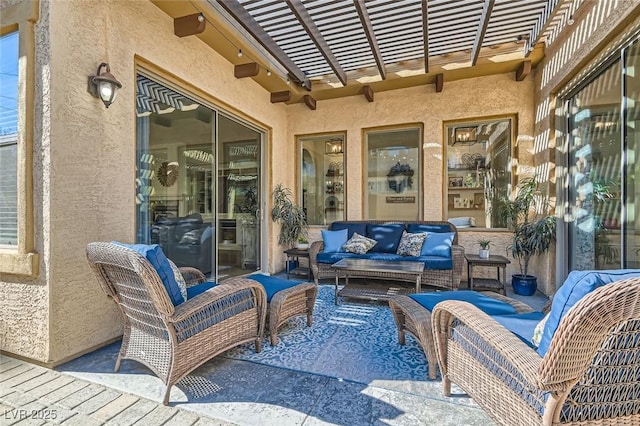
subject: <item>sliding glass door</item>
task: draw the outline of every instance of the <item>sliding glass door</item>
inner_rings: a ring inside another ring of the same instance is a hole
[[[261,145],[262,133],[244,124],[143,75],[137,76],[137,168],[136,191],[137,217],[137,242],[159,244],[167,256],[179,266],[195,267],[217,280],[254,271],[260,268],[260,231],[258,219],[260,201]]]
[[[638,254],[640,250],[640,223],[637,223],[638,211],[635,180],[640,178],[635,162],[640,144],[638,106],[640,94],[640,80],[636,73],[640,65],[637,41],[622,52],[620,58],[612,62],[597,76],[568,99],[568,122],[569,136],[568,165],[569,175],[567,199],[569,210],[568,243],[568,270],[605,269],[639,267]]]

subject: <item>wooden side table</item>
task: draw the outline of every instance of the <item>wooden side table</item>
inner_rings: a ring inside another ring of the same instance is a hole
[[[290,274],[297,275],[307,275],[307,278],[310,282],[311,278],[311,270],[310,266],[305,268],[299,266],[299,258],[305,258],[309,259],[309,249],[302,250],[297,248],[292,248],[284,251],[284,253],[287,255],[286,270],[287,279],[289,279]],[[296,260],[298,263],[298,267],[290,271],[289,260]]]
[[[506,295],[506,267],[510,262],[510,260],[503,256],[497,255],[492,255],[487,259],[480,258],[478,255],[468,254],[464,254],[467,262],[467,268],[469,287],[470,290],[485,290],[498,291],[505,295]],[[497,279],[485,278],[473,278],[473,270],[475,266],[492,267],[496,267],[497,273]],[[502,268],[502,280],[500,272]]]

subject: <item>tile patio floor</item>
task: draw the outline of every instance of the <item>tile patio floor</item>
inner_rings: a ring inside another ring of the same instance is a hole
[[[212,402],[180,401],[172,397],[170,406],[166,407],[160,403],[161,397],[147,399],[142,395],[149,395],[149,380],[151,375],[127,376],[123,385],[127,392],[84,380],[65,372],[54,371],[0,354],[0,425],[32,425],[55,424],[88,426],[95,425],[224,425],[231,424],[254,425],[366,425],[375,424],[410,425],[489,425],[493,423],[484,412],[465,396],[450,398],[443,397],[439,382],[428,382],[430,397],[419,396],[407,391],[385,389],[338,379],[238,360],[218,357],[199,368],[211,369],[215,380],[225,384],[225,389]],[[521,299],[538,309],[545,303],[546,298],[535,296]],[[151,378],[157,381],[158,395],[163,391],[159,379]]]

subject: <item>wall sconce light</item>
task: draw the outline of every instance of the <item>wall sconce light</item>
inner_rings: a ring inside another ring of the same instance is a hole
[[[335,155],[344,153],[343,152],[343,145],[342,141],[328,141],[330,142],[326,142],[325,149],[325,154],[335,154]]]
[[[454,129],[454,140],[452,145],[474,145],[477,141],[477,127],[459,127]]]
[[[105,106],[107,108],[113,103],[117,95],[117,91],[123,86],[110,72],[110,66],[106,63],[101,63],[98,68],[96,74],[88,77],[88,92],[92,94],[95,97],[101,99]],[[103,66],[106,70],[101,73]]]

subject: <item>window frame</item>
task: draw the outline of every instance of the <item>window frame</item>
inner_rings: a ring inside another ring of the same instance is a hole
[[[18,235],[16,248],[4,246],[0,249],[0,275],[7,274],[34,277],[39,274],[39,255],[35,250],[35,243],[33,173],[33,141],[35,71],[35,24],[39,17],[39,1],[29,1],[2,8],[2,24],[0,28],[0,36],[17,31],[19,40],[18,96],[17,173],[17,217]]]

